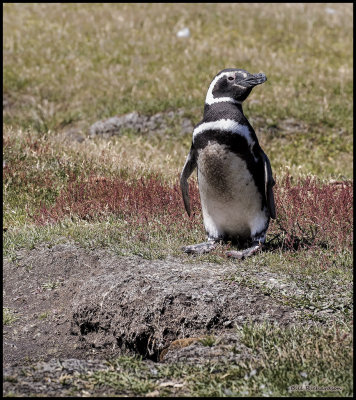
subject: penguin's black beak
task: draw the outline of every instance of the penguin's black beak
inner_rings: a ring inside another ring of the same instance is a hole
[[[256,85],[264,83],[264,82],[268,80],[267,79],[266,75],[262,73],[257,73],[259,74],[252,75],[254,76],[256,81]]]
[[[257,85],[264,83],[267,79],[266,75],[262,73],[257,73],[259,74],[252,74],[250,75],[245,79],[241,82],[246,87],[251,88]]]

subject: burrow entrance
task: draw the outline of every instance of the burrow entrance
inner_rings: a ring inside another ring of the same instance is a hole
[[[234,327],[248,321],[255,322],[269,321],[280,324],[294,323],[297,317],[297,311],[281,304],[257,290],[239,285],[232,277],[241,272],[234,263],[218,264],[200,263],[177,259],[155,260],[146,260],[139,257],[120,257],[105,250],[87,250],[72,244],[62,244],[51,246],[43,244],[32,250],[22,250],[17,253],[15,261],[4,260],[4,306],[14,311],[19,317],[14,324],[5,327],[4,363],[21,362],[26,357],[40,359],[58,357],[94,358],[113,357],[123,354],[134,353],[152,361],[160,361],[163,352],[174,344],[178,346],[196,338],[211,336],[219,337],[233,331]]]

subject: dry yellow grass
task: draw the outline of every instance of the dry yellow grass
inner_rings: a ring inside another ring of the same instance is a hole
[[[259,120],[254,126],[262,144],[270,156],[275,170],[289,166],[293,172],[311,172],[320,176],[351,175],[352,143],[352,24],[353,10],[351,4],[274,3],[210,4],[9,4],[4,4],[4,98],[7,105],[4,109],[4,125],[26,130],[30,125],[36,131],[43,133],[50,131],[49,139],[70,126],[78,126],[85,135],[89,126],[95,121],[134,110],[148,114],[182,107],[195,124],[201,117],[205,93],[211,78],[222,68],[233,66],[242,67],[253,72],[264,71],[269,78],[264,87],[255,90],[245,107],[247,115]],[[174,174],[179,170],[190,145],[187,136],[174,138],[170,136],[161,140],[141,137],[116,140],[117,145],[97,141],[95,145],[87,140],[80,150],[92,151],[94,156],[104,148],[114,163],[137,164]],[[281,129],[275,134],[270,130],[285,119],[301,121],[309,127],[307,132],[298,131],[286,132]],[[190,38],[179,38],[175,35],[182,27],[190,27]]]
[[[330,87],[338,84],[342,95],[346,85],[352,80],[352,4],[333,4],[329,6],[318,4],[105,4],[4,4],[4,43],[5,93],[11,91],[13,85],[24,85],[24,92],[35,97],[45,107],[44,100],[48,101],[47,108],[70,111],[86,117],[89,123],[100,117],[134,107],[147,111],[179,104],[201,106],[204,89],[218,70],[230,66],[242,66],[253,71],[264,71],[272,84],[255,94],[253,100],[262,102],[270,111],[272,103],[275,109],[291,108],[291,101],[298,109],[300,100],[307,104],[312,102],[321,91],[325,93],[315,112],[323,114],[333,98]],[[187,40],[176,37],[177,31],[185,26],[190,26],[191,36]],[[332,7],[334,14],[328,14],[327,9]]]

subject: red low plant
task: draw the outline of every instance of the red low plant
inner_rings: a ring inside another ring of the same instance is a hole
[[[164,183],[156,176],[134,180],[120,177],[113,179],[102,177],[92,176],[88,179],[79,179],[70,181],[67,188],[61,192],[53,206],[49,207],[42,206],[36,218],[37,222],[42,223],[48,221],[55,222],[70,214],[86,220],[100,218],[101,215],[114,214],[126,220],[142,222],[153,221],[159,217],[161,221],[169,225],[178,218],[181,219],[184,212],[183,204],[179,185],[170,186]],[[197,186],[191,183],[190,188],[190,194],[194,215],[200,214],[199,197]]]
[[[284,234],[284,245],[288,248],[294,248],[319,246],[326,247],[352,247],[353,221],[353,181],[322,183],[314,178],[310,177],[298,179],[292,184],[293,178],[287,174],[283,180],[275,185],[275,195],[277,214],[276,226],[278,231]]]
[[[192,181],[190,185],[190,196],[193,213],[191,218],[186,217],[178,181],[174,186],[163,183],[158,176],[152,176],[135,180],[120,177],[112,179],[101,177],[93,176],[88,179],[72,179],[68,184],[67,188],[61,192],[53,206],[49,207],[42,206],[35,218],[37,222],[42,223],[60,221],[65,215],[74,215],[86,220],[97,219],[104,215],[113,214],[140,228],[144,233],[144,227],[148,222],[164,225],[168,232],[174,224],[173,232],[179,232],[179,228],[186,230],[202,225],[199,193],[196,184]],[[271,232],[283,237],[279,245],[291,249],[297,249],[303,247],[323,246],[328,247],[338,246],[352,248],[352,235],[353,185],[351,181],[327,183],[321,183],[313,178],[299,179],[293,184],[291,176],[287,176],[275,185],[275,193],[277,216],[277,220],[271,227]]]

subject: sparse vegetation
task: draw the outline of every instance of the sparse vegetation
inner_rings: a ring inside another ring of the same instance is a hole
[[[50,314],[50,313],[51,312],[47,311],[42,313],[37,317],[41,320],[43,320],[47,319]]]
[[[205,338],[200,339],[200,343],[201,343],[205,346],[207,346],[212,347],[216,341],[216,338],[212,335],[208,335],[204,337]]]
[[[127,394],[158,391],[157,396],[178,395],[208,396],[213,397],[262,395],[267,396],[305,396],[306,391],[294,392],[288,389],[293,386],[299,386],[338,387],[338,391],[324,391],[306,392],[311,396],[349,396],[353,393],[351,384],[352,376],[352,356],[345,348],[352,343],[352,332],[347,329],[334,326],[326,329],[313,327],[301,328],[277,328],[270,325],[254,325],[246,324],[237,331],[242,342],[252,351],[252,358],[247,362],[242,362],[238,365],[218,364],[208,363],[202,366],[187,365],[182,363],[171,365],[156,365],[154,374],[137,359],[127,358],[118,359],[110,363],[110,368],[87,377],[90,383],[109,386],[120,385],[121,391],[124,386]],[[127,385],[123,385],[124,381],[136,382],[134,378],[135,374],[143,374],[145,378],[141,380],[140,391],[134,391]],[[334,359],[336,352],[339,356],[341,370],[330,368],[330,364]],[[208,346],[214,346],[213,342],[209,340]],[[131,375],[131,379],[127,379],[127,374]],[[163,384],[167,381],[171,384]]]
[[[96,387],[121,395],[266,396],[305,396],[306,392],[288,392],[288,385],[342,386],[342,392],[307,392],[311,396],[352,396],[351,318],[352,314],[353,175],[352,168],[353,78],[352,47],[353,9],[351,4],[261,4],[140,4],[23,4],[5,3],[4,7],[3,76],[3,218],[4,256],[16,264],[18,249],[32,249],[41,243],[54,244],[72,241],[85,248],[106,248],[121,256],[139,255],[149,259],[181,256],[182,262],[206,262],[227,263],[225,252],[229,245],[221,245],[212,254],[187,258],[182,256],[181,246],[205,240],[196,180],[192,177],[190,189],[193,211],[191,219],[185,213],[177,180],[191,142],[191,133],[181,133],[181,116],[172,119],[163,132],[140,133],[129,129],[109,138],[88,136],[88,129],[95,121],[134,111],[147,115],[180,109],[195,125],[201,118],[205,92],[212,77],[221,69],[233,66],[266,73],[268,80],[263,88],[257,88],[243,107],[262,145],[270,159],[277,184],[275,188],[277,219],[271,222],[266,250],[250,259],[239,261],[236,275],[227,277],[232,283],[259,290],[284,305],[309,311],[308,322],[313,321],[316,326],[303,326],[303,319],[293,328],[245,325],[237,334],[254,355],[249,362],[241,365],[156,365],[154,373],[141,359],[124,357],[111,361],[106,369],[80,376],[70,375],[60,378],[64,389],[69,385],[73,394],[86,394]],[[15,326],[17,309],[3,307],[3,326]],[[62,283],[50,279],[38,287],[48,295]],[[183,27],[190,27],[190,38],[178,38],[175,33]],[[213,347],[219,340],[207,335],[204,344]],[[48,318],[49,310],[37,316],[37,321]],[[37,269],[33,262],[23,269],[27,272]],[[73,131],[81,140],[72,139]],[[12,390],[6,396],[17,395]]]
[[[42,289],[45,290],[55,290],[60,284],[60,282],[56,281],[48,281],[50,282],[46,282],[41,285]]]
[[[7,307],[3,307],[3,325],[9,325],[16,321],[18,319],[14,313],[11,309]]]
[[[124,356],[108,361],[106,365],[97,370],[67,374],[62,373],[47,382],[47,386],[55,388],[59,383],[65,393],[74,396],[91,396],[96,393],[124,396],[163,396],[232,397],[236,396],[293,397],[323,397],[327,396],[338,397],[351,397],[353,392],[352,383],[352,353],[348,350],[352,343],[352,332],[348,328],[335,326],[324,328],[309,327],[277,328],[270,325],[254,325],[246,324],[238,330],[237,335],[251,353],[250,359],[236,364],[208,362],[200,366],[188,363],[160,364],[147,363],[139,357]],[[31,373],[39,380],[46,379],[46,372],[37,371],[32,369]],[[309,390],[307,386],[320,388],[318,390]],[[28,379],[26,373],[25,367],[23,380]],[[336,353],[338,361],[336,369],[335,360]],[[298,386],[299,390],[292,390]]]

